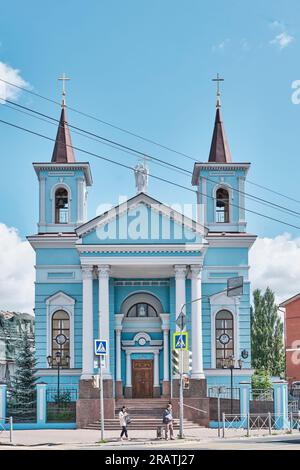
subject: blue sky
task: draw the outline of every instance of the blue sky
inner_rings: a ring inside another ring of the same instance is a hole
[[[64,71],[72,78],[67,85],[67,103],[74,107],[188,154],[204,162],[208,157],[215,111],[215,87],[211,80],[218,72],[226,79],[222,88],[222,111],[233,160],[253,162],[248,179],[299,199],[299,141],[300,107],[291,102],[292,82],[300,78],[299,61],[300,49],[300,4],[297,0],[281,1],[189,0],[185,2],[174,0],[101,0],[84,2],[73,0],[44,2],[13,0],[1,5],[0,26],[0,62],[20,71],[21,76],[35,92],[60,101],[60,85],[56,78]],[[18,228],[22,238],[35,232],[38,215],[38,184],[31,163],[35,161],[50,161],[53,144],[0,124],[1,187],[0,222]],[[89,216],[94,217],[97,205],[103,202],[117,203],[119,193],[132,196],[135,192],[133,175],[126,170],[90,157],[94,183],[89,196]],[[192,170],[193,162],[69,111],[69,122]],[[151,179],[148,192],[165,203],[194,202],[193,194]],[[297,237],[300,231],[248,214],[248,230],[261,236],[273,237],[286,231]],[[0,117],[56,138],[56,128],[8,109],[0,105]],[[73,134],[73,144],[134,166],[136,158]],[[24,93],[18,97],[19,102],[55,117],[59,116],[59,107]],[[299,211],[300,206],[247,184],[247,191]],[[249,201],[248,208],[300,225],[300,220]],[[151,163],[151,172],[189,186],[190,179]],[[87,160],[86,156],[77,154],[77,160]]]

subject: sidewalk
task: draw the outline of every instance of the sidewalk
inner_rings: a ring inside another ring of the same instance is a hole
[[[52,430],[36,430],[26,431],[18,430],[13,432],[13,444],[16,446],[45,446],[69,444],[104,445],[100,444],[101,434],[99,430],[85,430],[81,429],[73,430]],[[201,428],[197,429],[188,429],[185,435],[186,441],[208,441],[219,440],[218,436],[217,429]],[[135,444],[165,442],[164,440],[157,440],[155,430],[145,431],[129,431],[130,445]],[[128,445],[128,441],[120,441],[119,438],[120,433],[117,431],[106,431],[104,435],[106,444],[119,446]],[[231,429],[226,431],[226,438],[246,438],[246,430]],[[0,444],[3,446],[9,443],[7,431],[0,434]],[[266,430],[253,432],[251,437],[268,436]],[[177,431],[174,436],[177,437]]]

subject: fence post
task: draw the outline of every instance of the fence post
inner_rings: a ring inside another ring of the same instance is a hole
[[[242,424],[243,428],[247,426],[246,422],[245,424],[246,419],[245,419],[250,412],[250,395],[251,387],[250,383],[246,382],[240,382],[240,412]]]
[[[251,436],[250,435],[250,415],[251,414],[247,413],[247,437]]]
[[[222,432],[223,430],[222,434],[222,437],[225,438],[225,413],[222,413]]]
[[[13,442],[13,420],[12,416],[10,417],[9,418],[9,436],[11,437],[9,437],[11,445]]]
[[[43,427],[46,423],[46,394],[47,384],[45,383],[39,383],[36,385],[37,389],[37,424],[41,425]]]
[[[272,433],[272,419],[271,414],[272,413],[268,412],[268,421],[269,435],[273,434]]]
[[[275,425],[275,429],[288,429],[289,425],[288,424],[288,385],[286,381],[282,380],[283,381],[273,382],[274,394],[274,403]]]
[[[6,416],[6,411],[7,393],[7,385],[5,384],[0,384],[0,418],[5,420]]]

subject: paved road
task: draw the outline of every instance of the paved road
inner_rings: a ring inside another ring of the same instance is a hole
[[[167,442],[147,443],[140,444],[140,443],[129,442],[122,446],[109,444],[103,444],[99,445],[93,444],[89,445],[80,443],[52,445],[22,446],[15,446],[14,449],[25,450],[29,449],[34,450],[52,450],[109,450],[117,453],[120,450],[132,451],[137,450],[169,450],[173,452],[177,450],[187,450],[191,451],[196,450],[255,450],[259,449],[264,450],[300,450],[300,434],[275,437],[233,439],[208,440],[194,441],[179,441],[179,440]],[[5,446],[1,446],[1,450],[7,449],[12,449],[12,447]]]

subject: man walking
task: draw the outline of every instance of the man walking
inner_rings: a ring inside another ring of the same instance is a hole
[[[170,439],[173,440],[174,440],[173,429],[173,424],[172,407],[171,403],[169,403],[163,413],[163,422],[165,425],[165,439],[168,440],[168,436],[170,433]]]
[[[125,436],[128,441],[127,423],[128,414],[125,406],[124,405],[119,413],[119,420],[121,428],[121,430],[120,439],[123,440],[123,436],[125,435]]]

